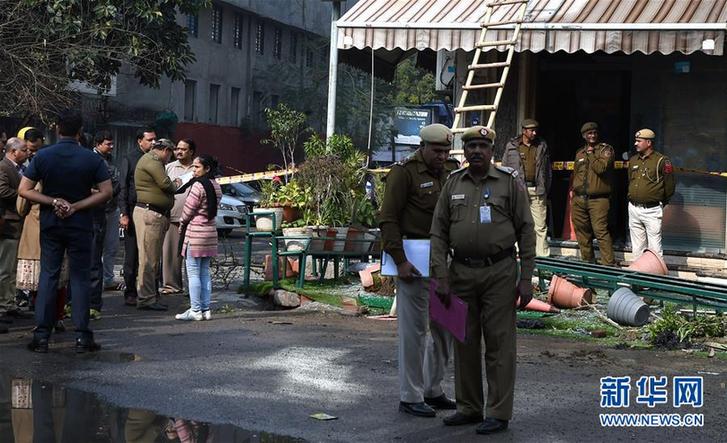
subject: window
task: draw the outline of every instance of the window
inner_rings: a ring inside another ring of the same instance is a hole
[[[239,106],[240,88],[232,87],[231,89],[230,104],[230,108],[231,122],[234,127],[240,124],[239,117]]]
[[[262,55],[264,54],[264,22],[258,22],[256,27],[255,44],[255,49],[257,54]]]
[[[234,19],[233,40],[233,44],[235,48],[240,49],[242,48],[242,19],[243,21],[242,15],[236,14]]]
[[[277,59],[281,59],[282,51],[282,32],[281,28],[277,27],[274,30],[274,39],[273,56]]]
[[[210,34],[211,40],[221,44],[222,36],[222,9],[217,6],[213,6],[211,13],[211,29]]]
[[[254,91],[253,94],[252,110],[252,114],[253,122],[256,127],[260,127],[262,123],[263,119],[263,94],[258,91]]]
[[[197,82],[193,80],[185,80],[184,85],[185,85],[184,106],[184,121],[194,121],[195,113],[196,92],[196,88]]]
[[[296,63],[297,61],[297,33],[293,32],[291,32],[290,37],[289,59],[290,63]]]
[[[218,111],[219,95],[220,85],[214,84],[210,84],[209,99],[209,106],[208,110],[210,123],[218,123]]]
[[[188,34],[194,37],[198,37],[199,19],[198,14],[187,14],[187,30]]]
[[[306,51],[306,67],[310,68],[313,64],[313,51],[311,48],[307,48]]]

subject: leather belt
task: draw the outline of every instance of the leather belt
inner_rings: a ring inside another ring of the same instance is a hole
[[[169,217],[170,215],[170,210],[168,209],[164,209],[155,205],[144,203],[137,202],[135,206],[138,207],[152,211],[164,216]]]
[[[490,256],[482,258],[464,257],[459,257],[455,256],[453,260],[466,266],[476,268],[483,267],[487,267],[491,266],[500,261],[508,257],[514,257],[514,248],[509,248],[500,252]]]
[[[638,203],[633,201],[630,201],[631,204],[637,207],[646,208],[653,208],[661,205],[661,202],[642,203]]]
[[[577,196],[584,199],[596,199],[609,198],[611,194],[595,194],[591,195],[585,194],[576,194],[576,196]]]

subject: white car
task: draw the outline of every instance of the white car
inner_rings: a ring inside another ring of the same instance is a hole
[[[216,226],[218,231],[222,234],[228,234],[235,228],[245,227],[246,223],[246,214],[258,204],[260,197],[259,192],[245,183],[234,183],[232,184],[226,184],[221,187],[223,192],[216,219]]]

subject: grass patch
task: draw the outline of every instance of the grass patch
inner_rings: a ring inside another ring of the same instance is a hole
[[[295,284],[296,280],[284,280],[280,282],[281,288],[291,292],[297,293],[310,299],[318,302],[340,307],[343,303],[341,292],[340,283],[327,281],[321,282],[306,282],[305,288],[297,288]]]

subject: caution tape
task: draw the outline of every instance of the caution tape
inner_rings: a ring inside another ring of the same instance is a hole
[[[292,174],[298,171],[297,167],[292,169],[268,171],[243,174],[238,175],[221,177],[217,178],[217,182],[220,184],[226,184],[246,182],[269,179],[273,179],[273,178]]]

